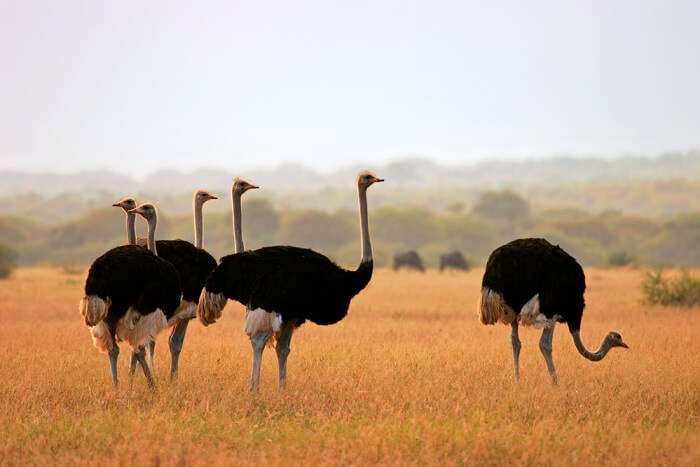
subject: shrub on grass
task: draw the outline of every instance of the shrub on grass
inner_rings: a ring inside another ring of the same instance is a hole
[[[17,253],[7,245],[0,244],[0,279],[9,277],[12,272],[17,266]]]
[[[663,272],[660,268],[654,271],[647,273],[642,285],[646,302],[651,304],[670,305],[692,306],[700,304],[700,279],[694,277],[686,270],[682,271],[680,277],[673,279],[667,279],[663,277]]]

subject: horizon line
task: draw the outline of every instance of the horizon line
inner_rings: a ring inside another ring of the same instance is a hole
[[[601,154],[561,153],[554,153],[546,155],[519,155],[511,154],[496,156],[461,162],[446,161],[426,155],[406,154],[374,166],[383,168],[404,162],[426,162],[446,168],[467,167],[475,167],[481,165],[504,163],[525,163],[533,161],[560,160],[564,159],[579,160],[594,160],[608,162],[627,160],[653,160],[675,155],[687,155],[700,154],[700,145],[683,150],[670,150],[653,154],[627,153],[611,155]],[[97,167],[63,171],[59,169],[47,170],[43,168],[39,170],[27,169],[0,168],[0,174],[45,175],[78,175],[99,172],[104,172],[123,176],[138,180],[143,180],[154,174],[162,172],[176,172],[180,174],[190,174],[203,171],[232,171],[232,169],[216,165],[189,168],[161,166],[148,171],[142,175],[107,167]],[[273,164],[245,167],[242,171],[259,171],[274,172],[288,167],[309,170],[323,175],[327,175],[349,169],[355,166],[371,166],[375,164],[359,160],[332,168],[317,168],[302,162],[282,161]]]

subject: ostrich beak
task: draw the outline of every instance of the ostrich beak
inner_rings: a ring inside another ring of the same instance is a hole
[[[209,199],[216,200],[219,198],[213,195],[211,195],[210,194]]]
[[[382,178],[376,178],[375,177],[374,182],[384,182],[384,179]]]
[[[122,203],[113,203],[112,206],[115,207],[123,207]]]
[[[628,349],[629,349],[628,345],[623,342],[620,342],[620,346],[625,348]]]
[[[248,189],[258,189],[261,187],[254,185],[250,185]]]
[[[143,215],[144,213],[143,209],[141,207],[137,207],[137,208],[132,209],[128,211],[128,212],[132,214],[136,214]]]

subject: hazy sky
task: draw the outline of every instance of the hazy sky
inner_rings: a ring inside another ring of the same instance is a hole
[[[86,168],[107,167],[134,174],[164,166],[185,169],[210,165],[229,167],[273,166],[281,162],[297,162],[325,169],[357,161],[383,162],[407,155],[429,156],[448,163],[461,163],[495,156],[522,157],[558,153],[591,154],[655,153],[697,147],[700,143],[700,1],[419,1],[185,1],[0,1],[0,169],[71,171]]]

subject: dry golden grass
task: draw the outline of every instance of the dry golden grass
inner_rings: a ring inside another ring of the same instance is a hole
[[[589,347],[596,348],[608,330],[620,331],[631,350],[615,349],[603,361],[593,364],[577,354],[565,325],[557,327],[553,349],[561,386],[552,388],[538,345],[539,331],[522,329],[521,382],[514,385],[508,328],[501,325],[486,327],[477,322],[475,307],[482,271],[446,274],[378,271],[368,289],[355,299],[347,319],[329,328],[306,324],[293,336],[287,391],[278,391],[275,351],[266,350],[259,395],[248,394],[251,348],[243,330],[243,309],[229,304],[221,321],[207,329],[192,321],[181,357],[179,384],[168,384],[169,358],[166,334],[159,337],[156,355],[157,394],[150,393],[141,374],[129,388],[126,348],[120,356],[121,387],[116,391],[111,387],[107,357],[95,350],[76,308],[82,295],[83,272],[48,269],[21,269],[0,286],[0,464],[92,463],[285,464],[462,464],[697,465],[700,460],[699,398],[700,392],[700,322],[697,309],[668,309],[640,304],[641,270],[590,270],[582,336]]]

